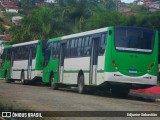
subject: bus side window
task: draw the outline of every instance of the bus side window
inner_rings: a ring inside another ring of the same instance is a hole
[[[14,60],[17,60],[17,53],[16,55],[17,51],[17,48],[15,46],[14,50],[15,54],[14,55]]]
[[[80,52],[80,56],[84,56],[84,46],[85,38],[83,38],[85,37],[81,38],[81,47]]]
[[[52,58],[54,59],[59,57],[60,44],[59,42],[55,42],[57,43],[53,43],[52,52]]]
[[[47,48],[47,44],[46,40],[42,40],[42,54],[44,57],[46,46]]]
[[[84,50],[84,54],[85,56],[89,56],[91,52],[91,40],[89,36],[87,36],[85,40]]]
[[[77,49],[78,43],[78,39],[75,38],[75,42],[74,49],[74,56],[77,57],[78,57],[78,53]]]
[[[73,38],[71,41],[71,50],[70,48],[71,57],[75,56],[74,55],[74,46],[75,40]]]
[[[9,48],[7,51],[7,58],[5,59],[10,60],[11,58],[11,50]]]
[[[57,45],[56,54],[56,58],[59,58],[60,44],[60,42],[58,42]]]
[[[82,39],[81,38],[77,38],[77,43],[78,41],[77,46],[77,55],[78,57],[81,56],[81,45]]]
[[[26,52],[26,45],[22,47],[21,55],[23,60],[27,59],[25,54]]]
[[[70,57],[70,40],[67,40],[67,44],[66,53],[65,57]]]
[[[6,55],[7,49],[4,49],[3,53],[1,57],[3,61],[2,62],[4,63],[6,59]]]
[[[45,51],[44,58],[45,58],[44,61],[44,67],[47,66],[47,65],[49,61],[51,52],[51,48],[50,44],[49,44],[46,49]]]
[[[33,44],[32,51],[32,59],[35,59],[37,51],[37,44]]]
[[[106,33],[102,33],[101,36],[101,38],[99,50],[99,55],[103,55],[105,51],[106,44],[107,34]]]
[[[70,43],[71,45],[71,40],[67,40],[67,44],[66,53],[66,55],[64,56],[69,57],[71,56],[71,51],[70,53],[71,49],[70,51],[71,46]]]
[[[24,58],[27,59],[28,59],[29,55],[29,46],[27,44],[25,47],[25,54]]]

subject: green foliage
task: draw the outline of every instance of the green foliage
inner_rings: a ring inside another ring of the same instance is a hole
[[[5,29],[2,25],[1,23],[0,26],[0,34],[4,34],[5,30]]]
[[[57,0],[59,4],[57,5],[53,5],[46,7],[40,7],[35,9],[28,15],[22,20],[22,24],[18,26],[15,26],[11,27],[10,32],[12,36],[12,42],[15,43],[28,41],[38,39],[47,39],[64,35],[71,34],[83,31],[110,26],[121,26],[119,25],[128,26],[133,26],[146,27],[156,29],[160,31],[160,21],[159,23],[160,17],[159,12],[157,13],[151,13],[147,12],[140,13],[136,15],[123,16],[122,14],[116,11],[114,2],[111,0],[93,0],[95,1],[87,0]],[[34,3],[30,2],[34,0],[22,0],[20,6],[24,6],[25,7],[24,3],[29,4],[31,5],[27,9],[34,7]],[[133,11],[134,10],[140,10],[142,11],[146,9],[142,7],[140,7],[136,8],[136,6],[132,6]]]
[[[149,9],[145,6],[141,6],[135,5],[134,4],[130,6],[132,11],[136,11],[139,12],[142,11],[140,12],[144,11],[145,12]]]
[[[25,14],[23,15],[27,15],[36,7],[35,4],[35,0],[22,0],[18,2],[17,5],[21,10],[20,13]]]
[[[84,29],[88,30],[100,28],[108,26],[115,26],[120,24],[121,16],[118,12],[114,11],[107,11],[106,9],[106,11],[102,13],[98,13],[94,15],[89,19],[88,20],[85,24],[84,27]]]
[[[3,22],[3,20],[0,16],[0,22]]]
[[[0,3],[0,9],[1,11],[5,11],[5,9]]]

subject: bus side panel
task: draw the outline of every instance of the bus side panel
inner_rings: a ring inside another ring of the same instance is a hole
[[[12,71],[13,69],[11,77],[13,79],[20,79],[21,75],[21,71],[24,70],[25,74],[25,80],[27,77],[27,67],[28,63],[27,65],[28,61],[26,60],[22,61],[14,61],[13,64]]]
[[[42,41],[39,41],[38,43],[36,55],[35,69],[36,70],[42,70],[43,68],[42,63],[43,65],[44,59],[43,53],[42,50]]]
[[[5,76],[5,70],[7,73],[7,78],[10,79],[10,66],[11,62],[8,60],[6,60],[4,64],[4,78]]]
[[[63,83],[68,84],[77,84],[77,80],[79,71],[82,70],[84,74],[85,80],[85,85],[89,85],[89,77],[90,61],[90,57],[82,57],[80,58],[65,58],[64,61],[64,72]]]
[[[99,85],[103,83],[104,81],[104,76],[105,78],[104,73],[104,64],[105,60],[103,59],[106,57],[102,56],[98,56],[98,62],[97,66],[98,64],[97,73],[97,80],[96,85]]]
[[[159,35],[158,37],[158,32],[157,30],[155,38],[155,42],[153,52],[154,50],[154,57],[155,55],[154,59],[155,58],[154,62],[155,66],[154,65],[153,69],[148,73],[155,76],[158,76],[158,53],[159,47],[158,49],[159,45],[158,47],[159,41],[158,43],[159,37],[158,39]]]
[[[58,70],[59,60],[57,59],[53,60],[51,56],[48,64],[43,70],[43,74],[42,81],[46,83],[49,83],[50,81],[50,77],[52,76],[50,76],[52,72],[54,75],[55,83],[58,83]]]
[[[42,72],[43,68],[44,58],[42,48],[43,50],[42,45],[42,40],[39,40],[36,52],[35,64],[34,65],[34,72],[32,72],[32,76],[38,77],[42,77]]]
[[[105,63],[104,68],[105,72],[116,72],[116,71],[112,64],[112,58],[111,60],[112,52],[112,48],[113,50],[112,46],[114,38],[114,29],[115,28],[111,27],[110,26],[109,31],[112,31],[112,34],[108,34],[107,42],[105,56]]]

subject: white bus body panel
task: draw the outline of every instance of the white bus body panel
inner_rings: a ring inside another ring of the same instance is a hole
[[[21,77],[21,71],[23,68],[24,71],[24,75],[26,80],[27,78],[27,74],[28,64],[28,60],[22,60],[20,61],[15,61],[13,62],[12,73],[11,75],[12,79],[20,79]],[[35,59],[33,59],[32,62],[32,67],[31,65],[32,70],[31,74],[31,78],[32,80],[35,76],[35,72],[34,74],[35,68]]]
[[[64,59],[64,76],[63,83],[68,84],[77,84],[78,73],[80,70],[84,71],[84,78],[85,82],[85,85],[89,85],[89,78],[90,62],[90,57],[81,57],[79,58],[70,58]],[[94,68],[95,72],[93,72],[93,77],[94,75],[93,79],[96,81],[91,82],[94,84],[92,85],[97,85],[103,83],[104,81],[104,73],[100,73],[96,71],[101,70],[103,71],[104,69],[104,56],[98,56],[98,65],[94,65]],[[87,72],[85,72],[85,71],[89,71]],[[70,72],[67,72],[68,71]],[[74,72],[75,71],[77,72]]]
[[[124,75],[119,72],[105,72],[105,81],[117,82],[122,83],[127,83],[140,84],[153,85],[157,85],[157,76],[153,76],[153,75],[146,74],[142,76],[137,77],[133,77]],[[115,75],[119,75],[120,76],[115,76]]]
[[[75,71],[79,71],[81,70],[85,71],[89,70],[90,66],[90,57],[81,57],[79,58],[70,58],[64,59],[64,76],[63,83],[68,84],[77,84],[77,82],[78,72],[73,72]],[[85,84],[87,84],[88,86],[89,82],[89,72],[84,72],[84,78],[85,76],[84,80],[85,78]],[[72,71],[73,71],[72,74],[71,71]],[[70,71],[70,72],[66,72],[69,71]]]

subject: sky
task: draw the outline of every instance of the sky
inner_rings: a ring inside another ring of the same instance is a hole
[[[121,2],[130,3],[134,1],[135,0],[121,0]]]

